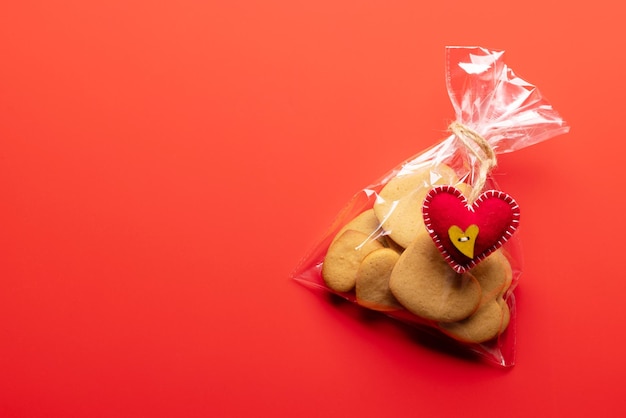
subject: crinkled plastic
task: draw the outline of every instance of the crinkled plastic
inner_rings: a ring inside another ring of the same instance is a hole
[[[496,154],[511,152],[568,132],[569,128],[562,118],[542,96],[536,87],[515,75],[503,60],[503,52],[477,47],[454,47],[446,47],[446,82],[449,95],[455,111],[457,123],[480,135]],[[328,232],[292,273],[292,278],[307,286],[322,289],[369,308],[357,298],[354,289],[333,290],[324,279],[322,273],[330,245],[352,220],[384,201],[381,191],[391,180],[409,177],[417,173],[426,173],[429,180],[418,187],[431,188],[441,176],[440,167],[444,165],[452,169],[455,175],[454,186],[465,183],[471,187],[476,185],[484,167],[483,151],[478,144],[461,140],[453,133],[440,142],[391,169],[378,180],[361,189],[338,215]],[[515,362],[515,325],[516,319],[515,292],[522,271],[521,248],[517,233],[499,249],[511,265],[510,285],[504,288],[501,298],[508,308],[508,325],[496,336],[487,341],[473,342],[451,337],[440,326],[441,322],[422,317],[401,306],[397,309],[382,309],[386,315],[441,336],[443,340],[475,353],[488,362],[503,367],[512,366]],[[389,239],[393,232],[384,225],[386,219],[380,219],[380,225],[369,233],[356,246],[360,248],[372,241],[393,242],[389,246],[397,250],[401,257],[408,247],[398,245]],[[498,184],[488,175],[481,190],[499,190]],[[393,212],[396,201],[386,202],[390,208],[386,216]]]

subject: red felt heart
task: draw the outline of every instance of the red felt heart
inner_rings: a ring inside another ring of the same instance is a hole
[[[426,227],[430,235],[446,260],[456,272],[461,273],[473,267],[490,254],[505,243],[513,234],[518,227],[520,215],[519,207],[511,196],[501,191],[491,190],[482,193],[470,206],[461,191],[452,186],[439,186],[432,189],[425,198],[423,206],[423,214]]]

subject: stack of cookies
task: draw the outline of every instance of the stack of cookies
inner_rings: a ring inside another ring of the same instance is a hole
[[[388,182],[378,195],[372,208],[361,213],[337,232],[327,252],[322,269],[322,277],[329,288],[338,293],[353,293],[357,303],[370,309],[385,312],[407,311],[456,340],[469,343],[481,343],[494,339],[504,331],[509,324],[510,312],[504,297],[512,282],[512,269],[503,249],[496,250],[470,270],[459,274],[447,263],[426,229],[422,214],[422,204],[429,191],[436,185],[453,185],[465,194],[469,193],[471,187],[460,181],[451,167],[442,164],[400,174]]]

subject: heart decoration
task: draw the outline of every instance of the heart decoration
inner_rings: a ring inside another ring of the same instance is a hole
[[[503,192],[495,190],[490,190],[482,193],[471,206],[460,190],[452,186],[445,186],[434,187],[427,195],[422,208],[425,225],[431,237],[446,260],[456,272],[461,273],[473,267],[506,242],[513,234],[518,227],[520,216],[519,206],[511,196]]]

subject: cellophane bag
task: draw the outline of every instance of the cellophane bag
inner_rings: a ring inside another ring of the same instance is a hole
[[[454,47],[446,47],[446,85],[457,118],[449,127],[450,135],[430,148],[406,160],[358,192],[338,215],[328,232],[292,273],[292,278],[305,285],[335,294],[365,308],[380,312],[439,336],[445,341],[477,354],[484,360],[497,366],[508,367],[515,364],[515,331],[516,311],[515,292],[522,271],[521,250],[517,231],[521,212],[514,198],[500,189],[490,174],[497,162],[497,154],[511,152],[568,132],[568,126],[534,86],[518,77],[503,61],[503,52],[479,47]]]

